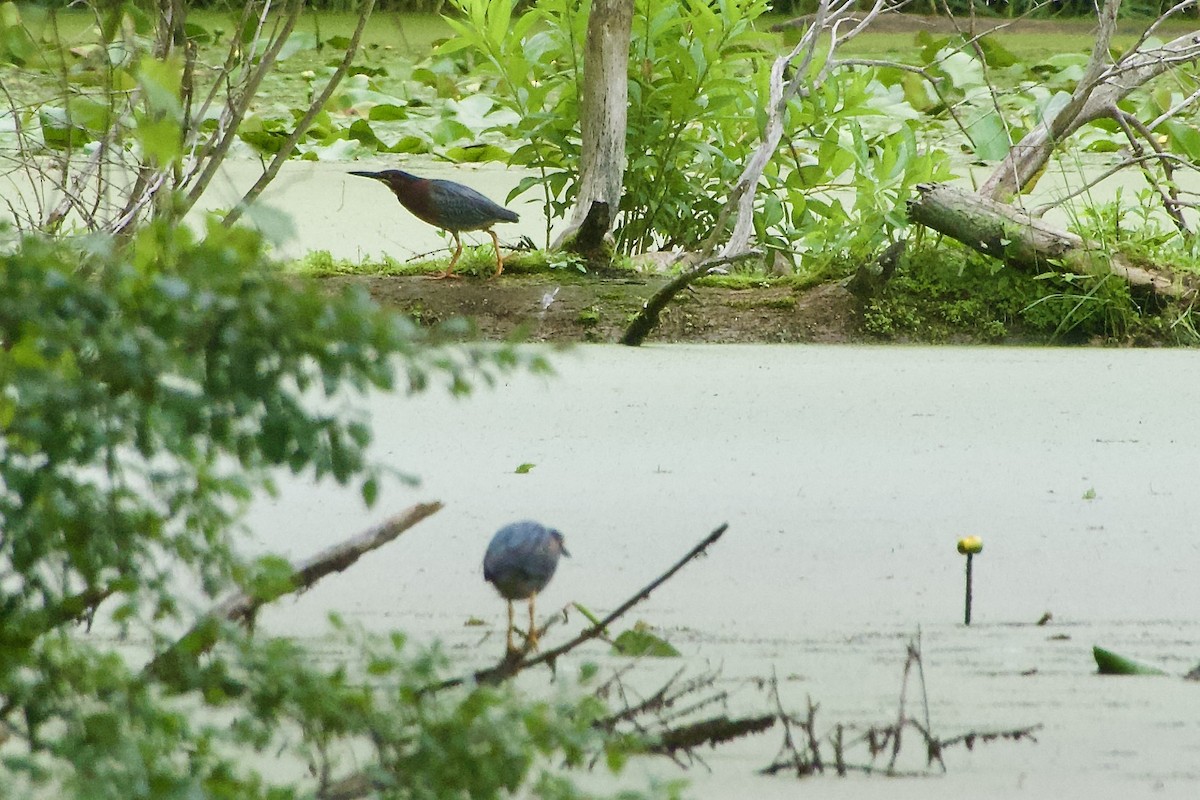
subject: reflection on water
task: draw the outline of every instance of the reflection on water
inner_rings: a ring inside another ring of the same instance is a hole
[[[820,797],[1038,797],[1087,790],[1092,797],[1200,797],[1200,687],[1170,678],[1115,679],[1095,677],[1089,648],[1099,644],[1183,672],[1200,660],[1196,469],[1200,464],[1200,385],[1190,351],[677,346],[630,349],[602,346],[553,355],[557,378],[520,376],[466,399],[372,397],[378,458],[424,479],[418,490],[394,486],[374,512],[363,512],[353,492],[292,484],[251,515],[262,544],[300,558],[418,499],[440,499],[448,507],[395,543],[264,619],[275,631],[319,636],[323,611],[335,608],[372,629],[402,628],[420,637],[439,638],[473,664],[498,656],[503,648],[503,605],[482,579],[480,562],[490,534],[507,521],[531,516],[565,531],[572,554],[537,605],[544,614],[573,600],[603,612],[643,585],[721,521],[732,526],[718,546],[639,607],[636,616],[664,629],[697,671],[718,665],[738,707],[762,709],[767,700],[751,681],[777,671],[796,709],[812,696],[825,723],[887,721],[894,715],[906,640],[921,630],[934,728],[941,734],[1043,723],[1039,744],[1000,744],[948,754],[949,776],[933,781],[821,778]],[[800,790],[787,778],[749,778],[775,754],[776,732],[711,755],[712,772],[693,771],[696,797],[725,797],[751,779],[755,796],[793,796]],[[962,628],[963,561],[954,542],[967,533],[982,535],[986,549],[975,561],[974,626]],[[470,615],[490,621],[488,629],[462,626]],[[1054,614],[1049,627],[1034,625],[1046,610]],[[599,644],[586,657],[608,659]],[[665,674],[678,665],[647,667]]]

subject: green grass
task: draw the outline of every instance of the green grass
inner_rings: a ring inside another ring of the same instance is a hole
[[[1135,344],[1164,343],[1200,345],[1188,307],[1156,307],[1146,299],[1132,296],[1128,284],[1112,276],[1038,275],[1013,269],[954,243],[945,242],[912,250],[903,260],[894,277],[864,306],[864,329],[882,339],[936,343],[952,341],[1029,342]]]
[[[376,12],[372,16],[364,33],[362,44],[366,46],[389,47],[410,56],[421,57],[428,53],[437,40],[448,37],[452,32],[441,16],[430,13]],[[346,12],[307,12],[302,12],[296,27],[297,31],[317,33],[322,40],[335,36],[351,36],[357,24],[358,14]],[[89,33],[95,23],[95,16],[85,9],[61,9],[53,13],[53,21],[63,41],[91,40]],[[189,9],[187,20],[211,32],[219,32],[223,39],[235,30],[239,17],[236,13],[207,9]],[[51,14],[35,5],[19,4],[22,19],[29,25],[51,29]]]
[[[1061,53],[1090,53],[1094,42],[1095,21],[1091,19],[1056,20],[1017,21],[1014,25],[991,34],[991,38],[1024,61],[1033,61]],[[888,59],[906,62],[913,62],[917,34],[913,32],[872,32],[868,31],[851,40],[838,52],[844,57]],[[1121,21],[1113,43],[1115,49],[1125,49],[1134,45],[1148,21]],[[1186,19],[1175,19],[1160,27],[1159,38],[1172,38],[1194,30],[1197,23]],[[999,18],[978,18],[975,30],[986,30],[1009,21]],[[958,19],[961,32],[969,35],[971,29],[969,19]],[[952,28],[930,32],[936,37],[952,35]],[[794,33],[784,35],[788,41],[796,39]],[[785,18],[772,18],[767,26]]]
[[[347,275],[368,276],[398,276],[431,275],[444,271],[449,263],[449,257],[402,261],[387,257],[357,261],[333,258],[328,251],[309,252],[304,258],[290,262],[285,268],[292,274],[310,277],[326,277]],[[504,254],[504,275],[551,274],[561,283],[589,283],[593,277],[577,268],[572,261],[564,259],[564,254],[535,250]],[[495,263],[492,245],[487,244],[476,247],[464,247],[463,253],[455,268],[455,274],[470,277],[488,278],[494,274]],[[613,265],[613,271],[635,274],[626,261],[620,260]]]

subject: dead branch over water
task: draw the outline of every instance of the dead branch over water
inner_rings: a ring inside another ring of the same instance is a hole
[[[226,622],[239,622],[251,627],[261,607],[288,594],[298,594],[310,588],[327,575],[349,569],[365,554],[382,547],[442,508],[442,503],[436,502],[417,504],[373,527],[294,565],[291,580],[272,595],[244,591],[230,596],[209,610],[187,633],[168,648],[158,653],[144,668],[145,674],[163,677],[183,669],[217,644],[220,638],[220,625]]]
[[[781,746],[772,762],[758,771],[762,775],[792,774],[799,778],[825,774],[830,768],[840,777],[852,772],[893,776],[922,776],[946,769],[942,752],[953,746],[992,742],[998,739],[1034,741],[1038,725],[1003,730],[977,729],[942,738],[933,732],[918,638],[908,645],[895,720],[872,726],[838,723],[822,733],[817,726],[818,705],[808,698],[804,712],[787,711],[775,676],[768,680],[770,708],[744,715],[724,713],[730,693],[718,685],[719,669],[688,677],[684,667],[676,671],[660,687],[643,696],[627,682],[640,662],[636,661],[618,671],[596,689],[596,697],[614,704],[617,709],[594,725],[611,736],[635,736],[643,742],[641,753],[669,758],[682,768],[704,761],[700,751],[779,727],[783,730]],[[456,687],[503,682],[534,666],[547,663],[553,669],[556,660],[588,641],[606,636],[606,629],[720,539],[728,527],[721,524],[671,566],[604,617],[566,643],[536,656],[527,647],[492,667],[430,687],[427,694]],[[324,800],[365,797],[380,787],[368,770],[357,770],[337,779],[324,778],[316,795]],[[926,764],[923,769],[901,768],[900,759],[905,740],[918,746]],[[914,711],[910,711],[910,691],[921,694]]]
[[[1034,735],[1041,728],[1040,724],[1000,730],[979,729],[943,738],[933,733],[919,641],[919,637],[908,644],[895,722],[865,727],[836,723],[826,734],[816,734],[816,714],[820,706],[808,698],[806,711],[801,715],[785,712],[776,677],[771,678],[770,691],[784,734],[780,749],[770,764],[759,771],[763,776],[790,773],[799,778],[823,774],[831,763],[837,775],[843,776],[850,772],[896,776],[922,776],[930,774],[936,764],[938,771],[945,772],[947,768],[942,756],[947,748],[964,744],[969,751],[978,743],[989,743],[1000,739],[1037,741]],[[916,733],[925,763],[924,769],[903,769],[898,766],[906,731]],[[908,695],[910,680],[915,673],[921,698],[917,716],[910,715]]]

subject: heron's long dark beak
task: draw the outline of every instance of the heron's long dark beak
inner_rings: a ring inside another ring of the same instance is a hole
[[[351,171],[347,174],[378,180],[384,180],[382,174],[378,172],[358,171]]]

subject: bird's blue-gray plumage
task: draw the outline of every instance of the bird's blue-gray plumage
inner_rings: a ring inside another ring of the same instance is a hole
[[[431,277],[444,278],[451,277],[462,251],[461,231],[486,230],[492,239],[496,261],[495,276],[503,273],[503,260],[500,254],[499,238],[492,228],[497,222],[518,222],[519,218],[517,214],[495,203],[470,187],[448,180],[421,178],[401,170],[385,170],[380,172],[353,171],[349,174],[383,182],[389,187],[400,203],[414,215],[425,222],[450,232],[455,243],[455,251],[445,271]]]
[[[563,537],[560,532],[533,521],[521,521],[504,526],[494,536],[489,545],[484,558],[484,578],[495,586],[500,595],[509,600],[530,598],[546,586],[554,574],[561,555],[569,555],[563,545]]]
[[[514,212],[499,205],[472,188],[456,182],[442,179],[424,179],[401,170],[386,170],[378,172],[353,171],[349,174],[381,181],[388,186],[403,206],[420,219],[432,225],[453,232],[490,229],[497,222],[519,222],[519,216]]]
[[[499,221],[510,222],[519,222],[519,215],[499,205],[470,187],[446,180],[436,179],[430,181],[429,191],[432,204],[441,212],[443,220],[451,222],[444,227],[454,230],[467,231],[487,228]]]

